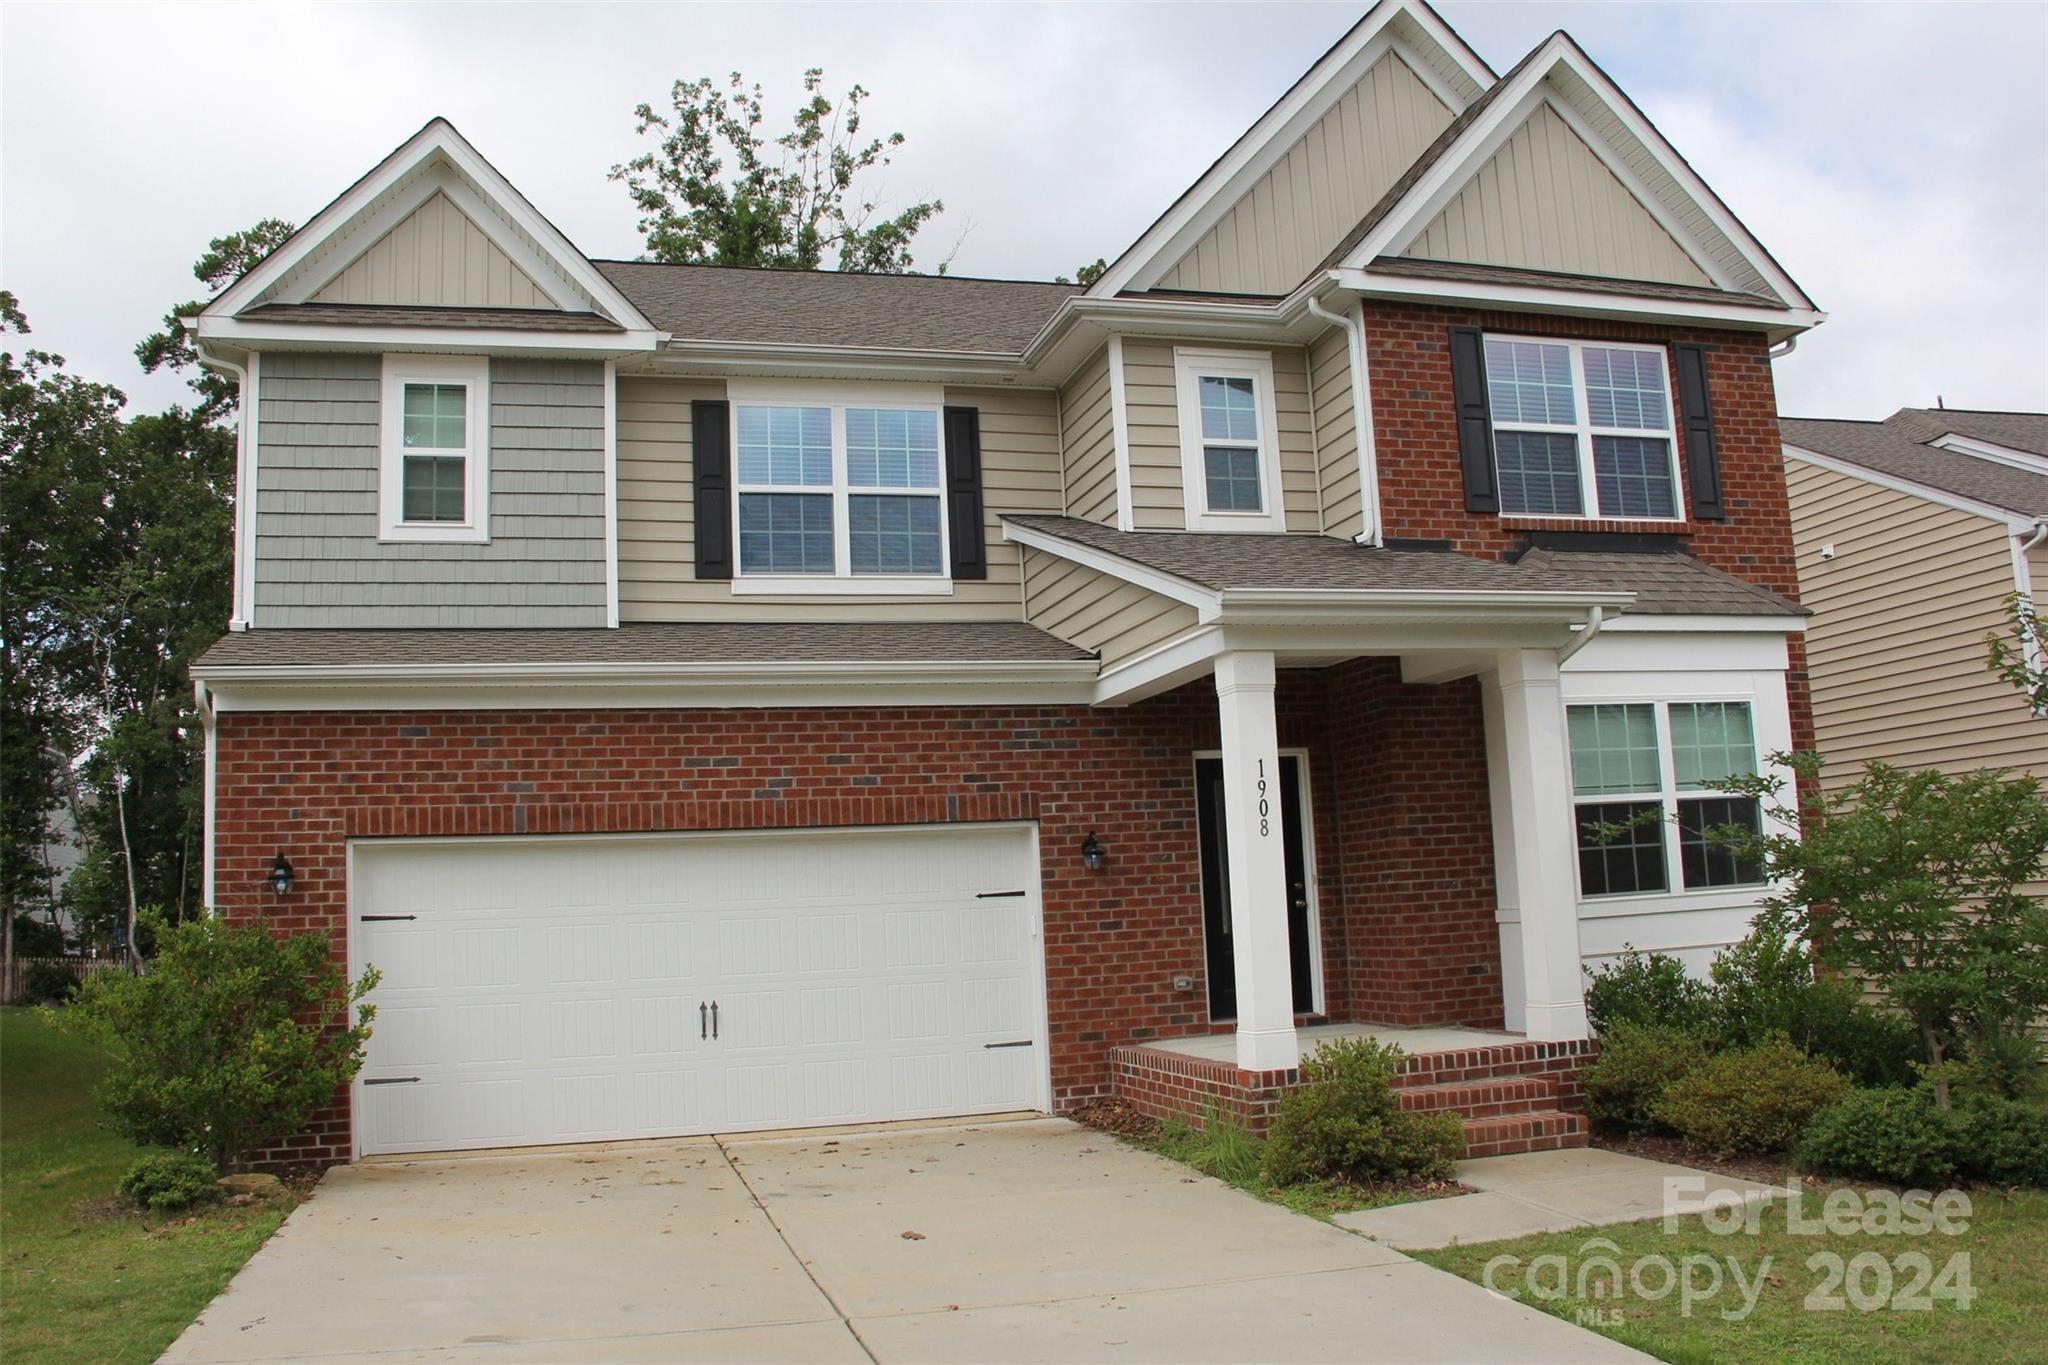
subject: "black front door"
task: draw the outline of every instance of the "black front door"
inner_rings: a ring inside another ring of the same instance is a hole
[[[1198,827],[1204,910],[1210,1016],[1217,1023],[1237,1018],[1233,946],[1230,917],[1223,767],[1221,759],[1197,760]],[[1288,894],[1288,921],[1293,987],[1293,1009],[1298,1013],[1310,1013],[1314,1008],[1307,871],[1302,824],[1302,767],[1298,756],[1284,755],[1279,758],[1280,778],[1279,804]]]

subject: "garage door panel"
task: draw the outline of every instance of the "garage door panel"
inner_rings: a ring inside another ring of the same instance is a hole
[[[355,873],[353,961],[384,970],[365,1080],[420,1080],[359,1089],[364,1153],[567,1142],[920,1117],[1040,1105],[1043,1049],[984,1046],[1031,1040],[1038,1030],[1035,880],[1025,831],[983,829],[886,833],[393,843],[359,847]],[[706,1013],[718,1002],[719,1038],[706,1038]]]

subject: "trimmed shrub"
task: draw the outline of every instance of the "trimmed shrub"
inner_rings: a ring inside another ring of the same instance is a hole
[[[1956,1175],[1960,1133],[1958,1115],[1937,1108],[1928,1090],[1893,1088],[1862,1089],[1814,1116],[1799,1142],[1796,1159],[1806,1168],[1844,1177],[1868,1179],[1912,1186],[1939,1186]]]
[[[1780,1036],[1755,1047],[1722,1052],[1671,1085],[1653,1108],[1653,1117],[1698,1150],[1721,1157],[1775,1153],[1793,1146],[1815,1114],[1846,1099],[1852,1088],[1850,1081],[1829,1065],[1806,1055]]]
[[[1613,1025],[1602,1042],[1600,1055],[1584,1076],[1586,1113],[1597,1122],[1628,1130],[1645,1130],[1655,1127],[1654,1109],[1671,1085],[1706,1064],[1710,1056],[1704,1043],[1693,1035],[1675,1028],[1624,1023]]]
[[[1603,1038],[1617,1025],[1658,1026],[1700,1033],[1711,1024],[1712,1001],[1707,983],[1688,975],[1681,960],[1656,952],[1645,954],[1626,946],[1619,957],[1599,970],[1586,990],[1586,1007],[1593,1029]]]
[[[1448,1178],[1465,1149],[1462,1120],[1455,1114],[1414,1114],[1401,1109],[1392,1082],[1403,1053],[1399,1047],[1367,1038],[1330,1042],[1302,1061],[1303,1085],[1282,1096],[1264,1148],[1264,1172],[1273,1185],[1287,1185],[1315,1178],[1341,1178],[1361,1181]]]
[[[1811,949],[1796,937],[1784,916],[1767,910],[1757,917],[1748,936],[1718,952],[1711,968],[1711,1029],[1722,1046],[1754,1047],[1781,1033],[1804,1052],[1830,1062],[1862,1085],[1911,1086],[1918,1080],[1911,1063],[1924,1049],[1909,1020],[1871,1008],[1859,984],[1843,978],[1816,975]]]
[[[208,1160],[192,1153],[160,1153],[143,1156],[132,1165],[121,1181],[120,1190],[141,1206],[159,1212],[182,1210],[216,1198],[219,1193],[214,1168]]]
[[[30,966],[24,975],[23,992],[28,1003],[40,1005],[62,1005],[68,1003],[80,990],[80,980],[67,969],[54,963],[39,962]]]
[[[1989,1096],[1968,1099],[1954,1114],[1962,1141],[1957,1162],[1968,1174],[1998,1185],[2048,1187],[2048,1110],[2037,1104]]]

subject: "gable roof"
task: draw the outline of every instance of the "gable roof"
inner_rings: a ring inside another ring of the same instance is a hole
[[[1884,420],[1887,426],[1914,441],[1930,441],[1952,434],[2042,456],[2048,459],[2048,413],[2037,413],[1939,408],[1933,409],[1906,407]]]
[[[634,349],[651,349],[655,342],[651,323],[602,273],[445,119],[436,116],[210,302],[198,318],[199,335],[233,339],[245,315],[262,305],[306,305],[438,195],[569,315],[593,313],[616,325]]]
[[[1325,268],[1359,268],[1405,251],[1467,181],[1541,104],[1554,109],[1719,288],[1813,310],[1813,302],[1636,106],[1569,35],[1559,30],[1539,45],[1448,128],[1325,262]]]
[[[1495,82],[1492,70],[1424,0],[1381,0],[1306,71],[1119,256],[1087,292],[1098,299],[1150,288],[1390,49],[1413,57],[1406,64],[1455,115]]]
[[[1882,475],[1979,503],[2023,517],[2048,517],[2048,473],[2035,473],[2005,463],[1925,443],[1956,429],[1954,421],[1928,422],[1929,409],[1905,409],[1882,422],[1780,417],[1779,424],[1784,443],[1795,452],[1807,451]],[[2048,414],[1988,414],[2000,418],[2031,418],[2037,429],[2048,425]],[[1997,424],[2026,434],[2024,421]],[[1943,418],[1964,415],[1937,410],[1931,415]],[[1909,432],[1928,431],[1925,440],[1915,439]]]
[[[1079,286],[950,276],[862,274],[822,271],[768,270],[601,259],[595,265],[662,330],[680,338],[717,342],[909,349],[1019,355],[1064,301],[1084,291]]]

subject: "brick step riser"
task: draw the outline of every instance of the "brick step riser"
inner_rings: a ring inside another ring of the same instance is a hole
[[[1475,1083],[1402,1088],[1396,1091],[1401,1107],[1412,1112],[1457,1112],[1467,1119],[1554,1109],[1559,1108],[1558,1089],[1555,1081],[1542,1077],[1522,1077]]]
[[[1543,1151],[1585,1148],[1590,1140],[1584,1116],[1551,1110],[1519,1115],[1467,1119],[1465,1126],[1468,1159]]]

